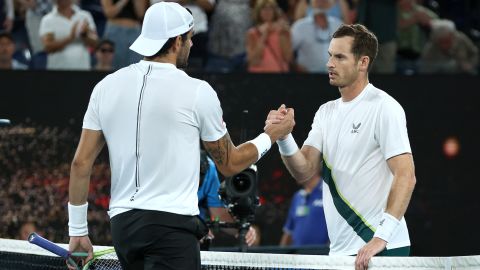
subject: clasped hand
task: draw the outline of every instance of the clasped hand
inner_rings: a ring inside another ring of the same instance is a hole
[[[276,110],[271,110],[268,115],[265,124],[264,130],[270,137],[273,143],[280,139],[284,139],[288,134],[292,132],[294,125],[295,127],[294,112],[294,108],[288,108],[283,104]]]

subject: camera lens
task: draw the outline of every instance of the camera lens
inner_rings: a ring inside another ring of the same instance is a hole
[[[249,178],[244,176],[245,175],[239,175],[234,179],[233,184],[233,185],[236,191],[242,193],[249,190],[251,183],[251,182]]]

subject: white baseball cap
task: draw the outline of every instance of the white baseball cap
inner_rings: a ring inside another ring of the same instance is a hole
[[[185,33],[192,29],[194,24],[193,17],[188,10],[177,3],[171,2],[159,2],[149,7],[145,14],[141,33],[139,36],[130,47],[130,49],[144,56],[151,56],[157,53],[162,48],[169,38],[175,37]]]

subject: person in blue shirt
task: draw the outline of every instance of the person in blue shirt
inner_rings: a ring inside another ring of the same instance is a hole
[[[220,181],[214,162],[208,157],[205,151],[201,150],[200,169],[200,182],[197,194],[198,198],[198,204],[200,212],[200,217],[205,221],[211,220],[214,221],[221,221],[231,223],[235,222],[235,220],[228,211],[224,204],[221,200],[219,195]],[[252,246],[256,241],[256,230],[251,226],[245,237],[245,240],[248,246]],[[234,229],[221,229],[225,232],[238,237],[238,230]],[[210,229],[207,239],[211,240],[215,237]]]
[[[303,184],[303,188],[296,192],[292,199],[290,208],[286,222],[283,228],[283,234],[280,243],[281,246],[285,246],[292,245],[296,246],[311,245],[327,245],[329,241],[323,207],[322,184],[319,174],[315,175],[308,181]]]

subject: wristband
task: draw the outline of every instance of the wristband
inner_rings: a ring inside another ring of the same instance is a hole
[[[271,140],[269,135],[265,133],[262,133],[259,135],[254,139],[249,141],[251,143],[257,148],[258,153],[257,162],[271,147]]]
[[[282,140],[277,140],[277,144],[279,148],[279,151],[282,156],[291,156],[295,154],[299,149],[292,134],[290,134],[292,133],[288,134],[286,139]]]
[[[384,211],[383,215],[375,232],[374,237],[380,238],[384,240],[388,243],[393,235],[396,229],[400,224],[400,221],[388,213]]]
[[[88,203],[86,202],[85,204],[76,206],[77,205],[73,205],[68,202],[68,210],[69,220],[68,224],[69,228],[69,236],[83,236],[88,235],[88,228],[87,217]]]

